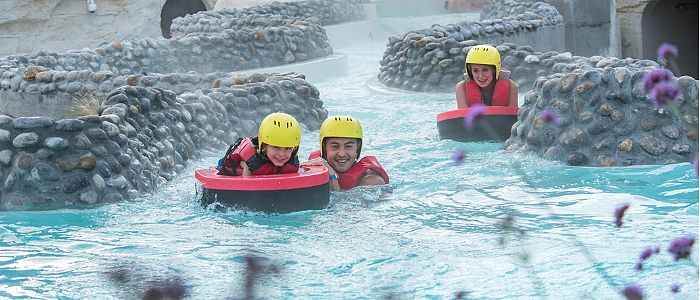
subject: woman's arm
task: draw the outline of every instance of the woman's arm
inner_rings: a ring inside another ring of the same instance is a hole
[[[467,102],[465,86],[465,81],[460,81],[456,86],[455,90],[457,102],[457,108],[460,109],[467,108]]]
[[[518,89],[516,84],[514,81],[509,79],[510,83],[510,90],[509,95],[510,93],[509,106],[512,107],[518,107]]]

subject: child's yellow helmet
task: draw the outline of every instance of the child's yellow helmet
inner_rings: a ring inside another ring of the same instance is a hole
[[[290,115],[285,113],[272,113],[264,118],[260,125],[258,135],[258,151],[262,151],[263,145],[264,144],[280,147],[298,147],[300,144],[300,125],[296,119]]]

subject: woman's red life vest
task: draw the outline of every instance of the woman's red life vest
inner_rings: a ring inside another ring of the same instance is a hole
[[[257,137],[251,138],[240,138],[228,149],[226,154],[217,167],[218,175],[238,176],[242,174],[243,170],[240,166],[240,161],[245,161],[252,175],[270,175],[277,174],[294,173],[298,172],[299,166],[299,161],[295,150],[292,154],[292,158],[282,166],[278,167],[258,153],[257,148]]]
[[[492,106],[508,106],[510,99],[510,79],[500,78],[496,82],[492,99]],[[478,85],[473,81],[465,81],[465,92],[467,99],[467,105],[470,107],[477,105],[484,105],[482,98],[481,92]]]
[[[389,176],[374,156],[366,156],[358,161],[345,172],[342,173],[338,172],[338,181],[341,189],[346,190],[356,187],[359,181],[367,170],[372,170],[381,176],[387,185],[389,182]],[[309,154],[309,160],[320,157],[320,150],[319,150]]]

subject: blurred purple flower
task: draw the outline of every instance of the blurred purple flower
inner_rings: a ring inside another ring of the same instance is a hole
[[[477,105],[469,108],[467,113],[464,118],[464,122],[466,127],[468,128],[472,128],[477,119],[478,118],[483,115],[486,109],[485,106],[481,105]]]
[[[672,241],[667,250],[674,256],[674,260],[677,260],[687,258],[690,254],[691,248],[694,243],[695,239],[696,238],[690,236],[680,237]]]
[[[624,287],[621,292],[621,293],[626,299],[631,300],[641,300],[645,297],[644,296],[642,289],[638,286],[634,285],[631,285]]]
[[[653,104],[657,107],[662,107],[668,104],[668,102],[673,101],[677,99],[680,92],[680,88],[674,83],[668,82],[661,82],[654,87],[649,94],[649,96]]]
[[[645,91],[649,92],[659,83],[669,81],[673,78],[673,74],[670,70],[666,69],[656,69],[644,74],[642,85]]]
[[[174,277],[166,280],[167,281],[160,281],[152,283],[151,286],[147,287],[146,290],[142,296],[141,300],[150,300],[171,299],[176,300],[185,298],[188,294],[188,287],[184,284],[183,280],[178,277]]]
[[[539,116],[545,123],[555,125],[553,126],[558,126],[559,124],[559,117],[557,111],[551,108],[546,108],[546,109],[542,111],[539,115]]]
[[[462,149],[462,148],[458,148],[454,150],[452,154],[452,160],[453,160],[455,165],[460,165],[464,162],[465,156],[465,150]]]
[[[639,256],[640,261],[646,260],[654,254],[658,254],[659,252],[659,248],[658,246],[655,248],[648,247],[641,252]]]
[[[637,271],[641,271],[643,268],[642,264],[641,262],[637,262],[635,265],[634,269]]]
[[[675,45],[668,43],[662,43],[657,50],[657,54],[658,60],[668,60],[670,56],[678,56],[678,49]]]
[[[626,210],[628,209],[630,205],[627,203],[617,207],[614,212],[615,222],[615,223],[617,227],[621,227],[623,222],[622,221],[623,218]]]
[[[673,284],[670,289],[673,294],[676,294],[680,292],[680,288],[679,284]]]

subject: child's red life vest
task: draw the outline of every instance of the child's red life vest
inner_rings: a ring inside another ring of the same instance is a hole
[[[277,167],[265,157],[257,152],[257,137],[253,138],[240,138],[232,145],[228,149],[225,156],[219,162],[216,168],[218,171],[218,175],[238,176],[242,174],[242,169],[240,166],[240,161],[245,161],[252,175],[268,175],[290,173],[298,172],[299,166],[299,161],[296,154],[297,150],[293,151],[291,159],[281,167]]]

